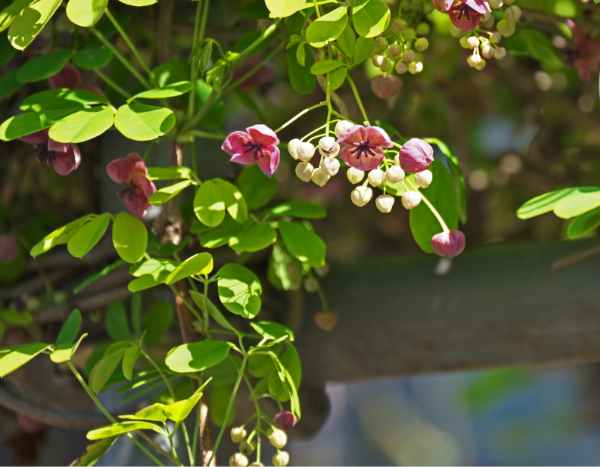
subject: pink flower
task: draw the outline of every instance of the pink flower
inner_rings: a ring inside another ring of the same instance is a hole
[[[369,171],[378,167],[384,158],[384,149],[389,148],[393,146],[392,142],[385,130],[375,126],[368,126],[356,125],[342,134],[337,140],[341,146],[341,157],[348,165],[364,171]]]
[[[146,165],[143,159],[136,153],[131,153],[125,157],[113,160],[106,167],[106,171],[109,177],[116,183],[121,184],[126,186],[119,194],[127,210],[138,217],[143,218],[149,206],[149,198],[156,190],[154,183],[148,177],[148,173]]]
[[[220,148],[231,156],[230,161],[236,163],[243,165],[250,165],[256,163],[264,174],[271,177],[278,167],[280,161],[279,139],[274,131],[265,125],[259,124],[246,128],[246,131],[235,131],[229,134]]]
[[[491,8],[487,0],[456,0],[452,5],[448,13],[453,24],[458,28],[464,31],[468,31],[473,29],[478,26],[483,16],[491,12]]]
[[[62,88],[77,89],[81,88],[83,83],[81,74],[78,69],[73,66],[69,64],[65,66],[62,70],[53,76],[48,79],[51,88]]]
[[[463,232],[459,230],[451,230],[438,233],[432,237],[432,248],[437,255],[444,257],[454,257],[459,255],[464,251],[466,242],[465,236]]]
[[[81,154],[77,144],[59,143],[49,138],[47,130],[43,130],[20,138],[20,140],[30,144],[38,146],[39,150],[38,157],[40,161],[52,166],[54,170],[58,175],[67,176],[78,168],[81,163]]]
[[[432,146],[424,140],[417,138],[412,138],[403,144],[399,154],[399,159],[401,167],[408,173],[413,173],[420,172],[428,168],[434,160],[434,154]]]

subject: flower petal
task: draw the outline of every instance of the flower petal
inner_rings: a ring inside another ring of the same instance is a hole
[[[70,143],[68,152],[55,152],[51,160],[52,167],[58,175],[67,176],[78,168],[81,162],[81,154],[78,146]]]
[[[61,71],[48,79],[51,88],[64,88],[75,89],[80,87],[82,83],[82,79],[81,74],[78,69],[73,66],[69,64],[64,67]]]
[[[222,150],[230,155],[239,154],[246,152],[248,144],[252,142],[251,138],[249,134],[243,131],[234,131],[229,134],[226,138],[221,147]]]
[[[48,140],[48,130],[42,130],[19,138],[19,140],[29,144],[36,145],[46,143]]]
[[[380,146],[384,148],[389,148],[393,146],[392,141],[389,136],[385,130],[379,127],[375,126],[370,126],[366,128],[367,138],[369,142],[373,145]]]
[[[253,153],[251,152],[245,152],[241,153],[234,153],[230,159],[230,162],[236,163],[242,165],[250,165],[254,163],[255,162],[255,158]]]
[[[119,195],[121,198],[127,210],[132,214],[136,216],[141,219],[143,218],[149,206],[148,198],[144,194],[140,189],[134,188],[129,188],[121,191]]]
[[[145,165],[142,158],[136,153],[131,153],[125,157],[116,159],[107,164],[106,171],[108,175],[115,183],[124,184],[130,183],[132,179],[134,169],[138,166],[140,161]]]
[[[278,167],[280,160],[280,151],[278,147],[272,145],[272,147],[264,149],[260,151],[256,154],[256,162],[258,166],[264,174],[271,177]]]
[[[279,139],[277,135],[272,129],[267,126],[263,124],[259,124],[246,128],[246,131],[253,141],[254,142],[262,146],[267,146],[276,145],[280,143]]]

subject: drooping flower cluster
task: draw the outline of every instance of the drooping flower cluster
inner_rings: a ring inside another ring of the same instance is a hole
[[[67,176],[78,168],[81,163],[81,154],[79,148],[76,144],[59,143],[49,138],[47,130],[43,130],[20,138],[21,141],[31,144],[37,147],[39,160],[51,166],[58,175]]]
[[[469,31],[477,27],[483,18],[491,12],[491,7],[487,0],[433,0],[434,7],[439,10],[448,13],[449,18],[456,27],[464,31]]]
[[[576,68],[581,79],[588,81],[591,79],[593,73],[600,70],[600,39],[594,39],[578,24],[571,20],[567,20],[567,26],[573,31],[573,46],[569,51],[568,57],[572,64]]]
[[[128,211],[139,218],[143,218],[149,206],[149,197],[157,190],[154,184],[148,177],[148,173],[146,165],[143,159],[136,153],[131,153],[125,157],[116,159],[110,162],[106,167],[106,171],[108,175],[114,182],[126,186],[120,191],[119,195]]]

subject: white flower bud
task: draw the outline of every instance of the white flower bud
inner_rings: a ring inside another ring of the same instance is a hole
[[[287,443],[287,436],[285,432],[280,429],[273,429],[269,435],[268,439],[272,446],[279,450],[283,448]]]
[[[279,451],[272,457],[272,462],[275,467],[284,467],[288,465],[290,460],[289,452],[285,451]]]
[[[233,443],[237,444],[242,442],[246,437],[247,436],[247,432],[244,426],[238,426],[240,427],[235,427],[231,428],[230,432],[230,436]]]
[[[362,185],[353,189],[351,193],[351,200],[353,204],[359,207],[362,207],[369,203],[372,198],[373,194],[373,190],[367,186]]]
[[[291,140],[290,140],[287,147],[290,155],[294,160],[298,160],[298,151],[299,147],[302,143],[301,139],[295,138]]]
[[[433,176],[432,172],[431,171],[426,169],[415,174],[415,182],[419,188],[426,188],[430,186],[432,182]]]
[[[337,142],[333,137],[328,136],[320,139],[318,144],[320,154],[325,157],[334,157],[338,155],[340,150],[340,146]]]
[[[239,453],[234,453],[229,459],[229,465],[233,467],[247,467],[249,462],[247,457],[243,454],[238,452]]]
[[[405,172],[399,165],[395,165],[389,168],[388,168],[385,174],[385,181],[389,183],[397,183],[401,181],[405,178]]]
[[[371,186],[375,187],[379,187],[383,182],[385,177],[385,173],[380,169],[377,168],[372,170],[368,173],[368,182]]]
[[[496,44],[500,43],[502,38],[501,34],[497,32],[494,32],[490,34],[489,39],[491,43]]]
[[[346,174],[348,181],[352,184],[357,184],[361,182],[364,178],[365,173],[361,170],[354,167],[350,167],[347,171]]]
[[[486,42],[481,44],[481,55],[486,59],[492,59],[494,56],[494,50],[489,42]]]
[[[500,60],[504,58],[506,55],[506,49],[503,47],[497,47],[494,51],[494,57],[496,60]]]
[[[330,176],[325,169],[324,169],[320,167],[313,171],[311,179],[313,183],[314,183],[320,187],[323,187],[327,184],[331,177]]]
[[[474,36],[469,36],[467,39],[467,43],[469,47],[469,48],[474,49],[480,46],[480,41],[478,37]]]
[[[375,203],[377,209],[382,213],[390,213],[394,205],[395,200],[393,196],[385,194],[382,194],[376,198]]]
[[[309,182],[315,169],[314,169],[313,165],[309,162],[300,162],[295,169],[295,174],[301,181],[305,182]]]
[[[303,162],[309,162],[313,158],[316,148],[312,143],[308,142],[301,142],[298,146],[297,151],[297,155],[299,160]]]
[[[416,57],[416,55],[414,51],[409,49],[410,50],[406,50],[402,55],[402,58],[404,62],[408,63],[414,61]]]
[[[336,175],[339,171],[341,166],[340,161],[336,158],[330,158],[326,157],[321,160],[321,167],[325,170],[328,175],[332,177]]]
[[[424,67],[423,63],[419,61],[414,61],[410,63],[409,62],[408,70],[410,74],[417,74],[422,72]]]
[[[503,4],[503,0],[488,0],[488,2],[491,8],[493,9],[497,9],[502,8]]]
[[[402,194],[401,201],[404,208],[409,210],[414,208],[419,205],[422,200],[422,194],[418,191],[410,191]]]
[[[404,62],[398,61],[395,66],[395,71],[399,74],[404,74],[408,71],[408,67]]]
[[[355,124],[354,123],[347,120],[341,120],[336,123],[335,129],[335,133],[338,138],[339,138],[345,133],[351,129],[354,128]]]
[[[415,48],[418,52],[423,52],[428,49],[429,45],[429,43],[428,39],[424,37],[421,37],[417,39],[416,40],[414,44]]]

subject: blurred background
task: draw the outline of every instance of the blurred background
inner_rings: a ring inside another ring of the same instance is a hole
[[[371,118],[393,126],[403,135],[441,138],[460,159],[468,191],[468,222],[464,227],[470,252],[483,251],[493,244],[535,244],[563,239],[563,223],[550,215],[527,221],[517,219],[514,212],[527,198],[563,186],[600,185],[600,120],[597,70],[590,80],[582,80],[572,65],[571,44],[542,21],[541,28],[555,47],[563,65],[551,68],[534,57],[510,55],[478,73],[465,64],[466,53],[446,29],[432,22],[431,50],[426,53],[424,73],[400,78],[391,97],[379,98],[373,91],[373,69],[355,72]],[[600,373],[597,366],[592,365],[549,369],[500,369],[487,371],[440,373],[349,382],[326,383],[323,419],[310,433],[293,435],[292,462],[297,465],[462,465],[593,465],[600,459]],[[21,342],[29,336],[54,336],[60,323],[35,318],[46,309],[48,290],[57,304],[92,272],[91,265],[66,263],[63,272],[49,271],[27,258],[27,249],[48,231],[90,211],[121,210],[117,187],[105,176],[104,167],[109,160],[146,147],[131,145],[115,133],[82,145],[83,166],[69,178],[61,178],[39,161],[32,146],[17,141],[0,145],[0,234],[18,239],[18,257],[0,263],[0,303],[5,326],[2,345]],[[297,197],[319,201],[328,207],[328,218],[315,224],[327,243],[331,275],[362,262],[424,255],[411,239],[406,213],[399,209],[384,217],[372,206],[359,210],[350,203],[348,184],[340,177],[322,189],[303,184],[295,178],[288,158],[284,157],[277,176],[282,197]],[[289,87],[284,60],[280,56],[264,67],[250,84],[227,98],[226,112],[217,108],[210,127],[236,129],[259,121],[274,126],[321,97],[318,93],[301,97]],[[49,427],[19,412],[0,409],[0,464],[69,464],[85,447],[84,431]],[[186,162],[196,157],[202,175],[234,176],[238,171],[218,149],[219,141],[203,140],[193,148],[185,148]],[[252,19],[227,15],[224,4],[215,3],[213,34],[226,42],[233,26]],[[141,463],[127,443],[118,443],[100,465]],[[35,383],[53,397],[68,376],[46,369]],[[156,17],[130,18],[125,10],[119,16],[143,42]],[[20,91],[1,95],[0,110],[3,119],[14,113],[24,94]],[[318,114],[285,133],[285,139],[304,134],[322,122]],[[161,146],[152,147],[151,165],[162,165],[169,157]],[[15,306],[32,313],[23,323],[4,312]],[[298,318],[326,329],[313,308]],[[192,24],[177,25],[177,40],[185,42]],[[590,3],[581,21],[593,23],[598,13]],[[101,325],[105,306],[99,306],[89,315]],[[358,116],[350,95],[340,91],[352,114]],[[344,321],[344,310],[335,310],[334,320]],[[18,65],[18,57],[5,65],[7,69]],[[526,16],[526,21],[539,21],[538,15]],[[431,260],[431,275],[435,275],[436,261]],[[119,394],[114,394],[114,407],[119,405]],[[97,85],[93,74],[83,76]],[[326,338],[321,352],[327,352]]]

